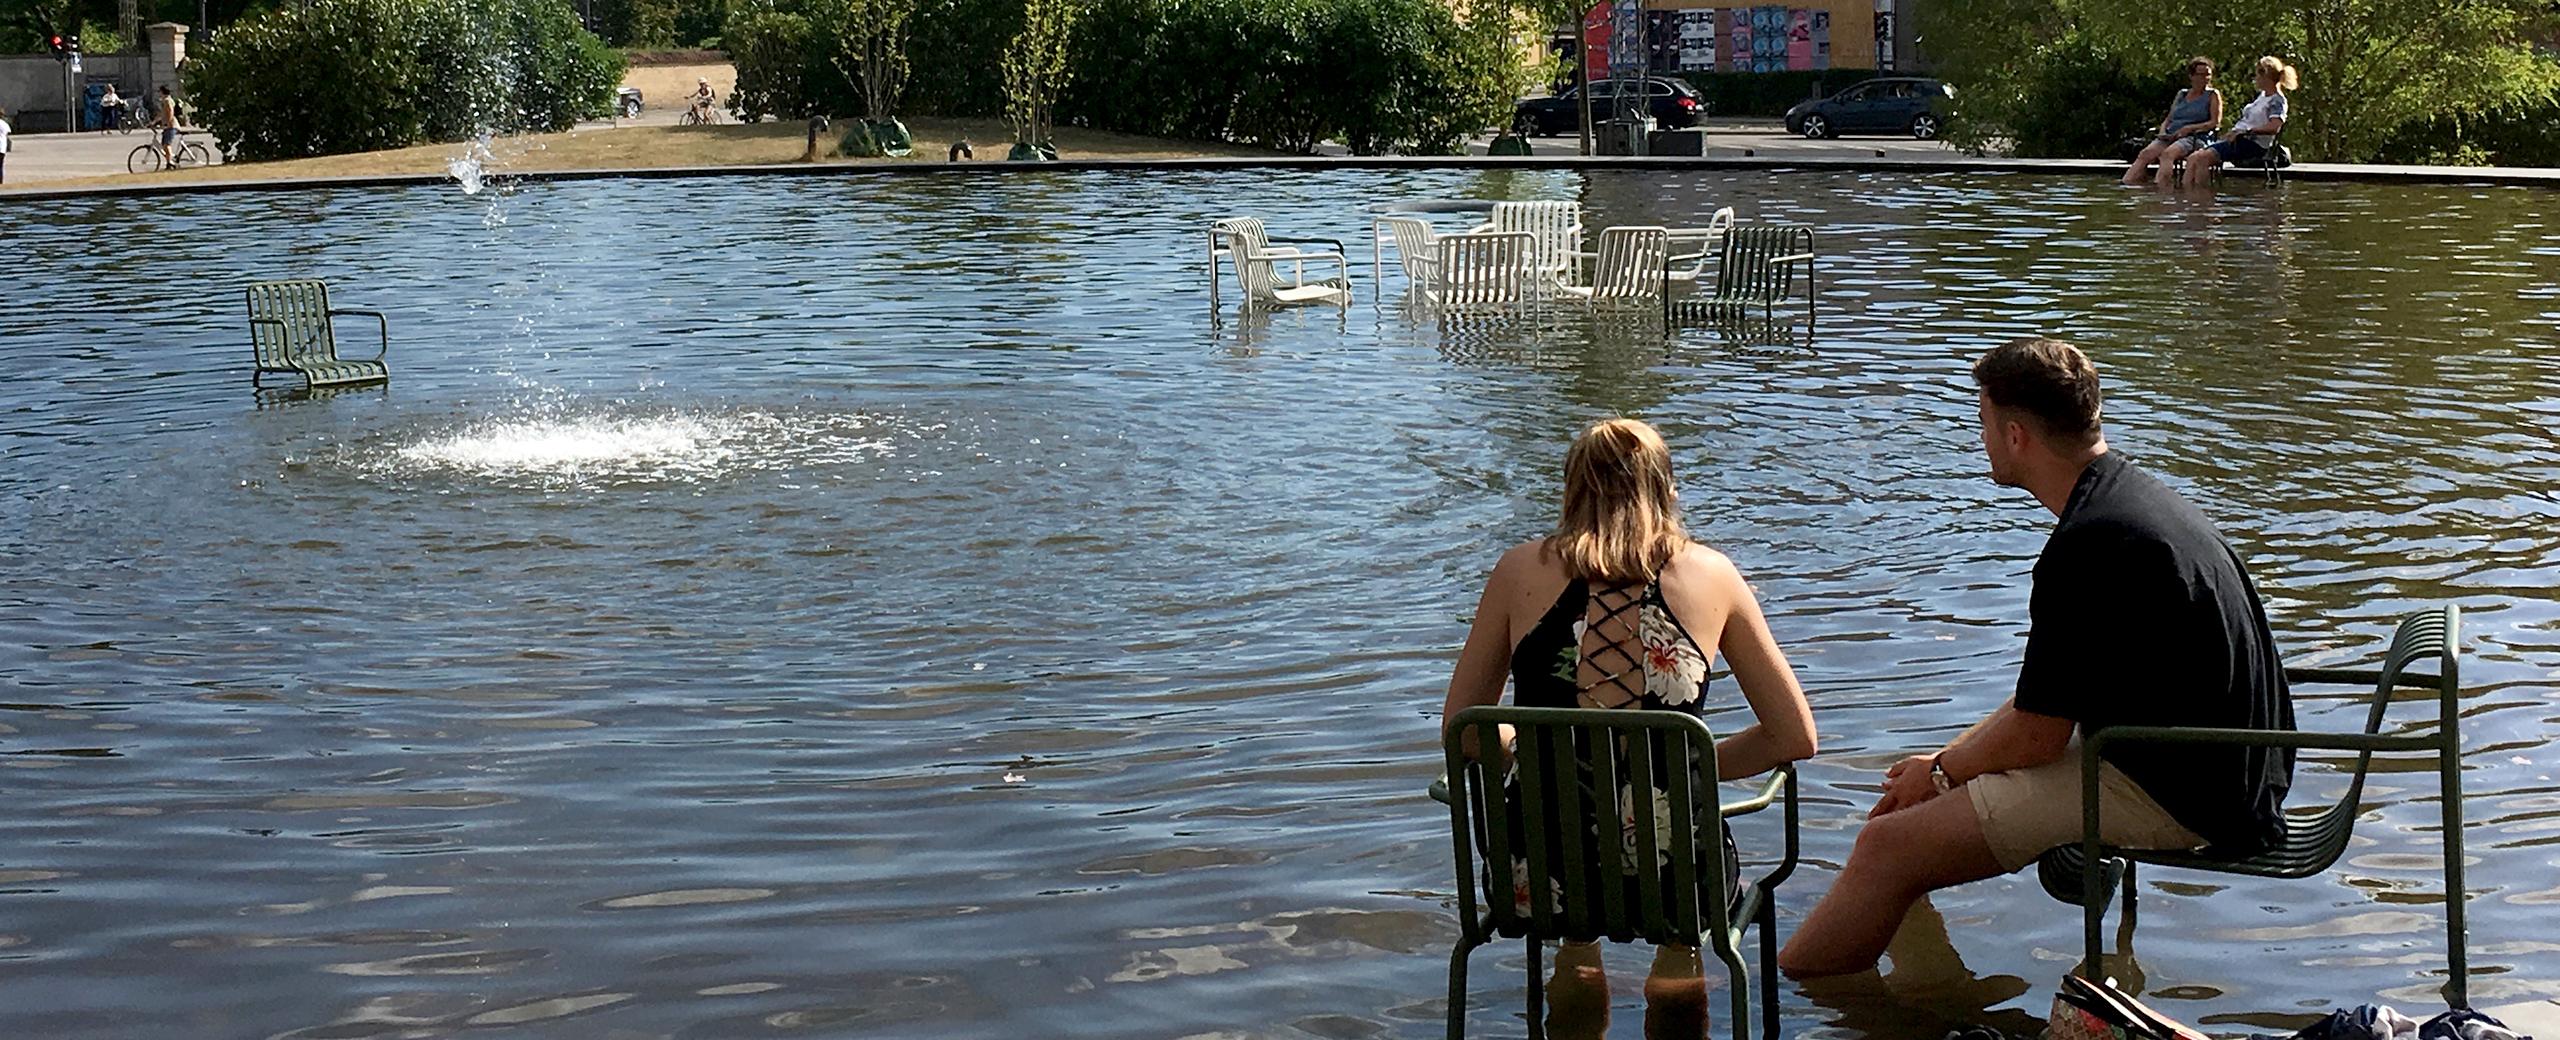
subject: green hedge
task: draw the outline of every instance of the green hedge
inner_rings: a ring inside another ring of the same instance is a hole
[[[605,115],[623,70],[622,58],[582,29],[565,0],[304,0],[245,18],[190,54],[184,83],[198,118],[242,159],[270,159],[396,148],[420,143],[463,140],[484,132],[547,132],[565,129],[581,118]]]
[[[1463,22],[1441,0],[1097,0],[1078,25],[1072,80],[1059,108],[1062,122],[1121,132],[1197,140],[1225,140],[1305,153],[1324,140],[1343,140],[1355,153],[1445,153],[1460,149],[1467,134],[1505,123],[1526,73],[1499,25]]]

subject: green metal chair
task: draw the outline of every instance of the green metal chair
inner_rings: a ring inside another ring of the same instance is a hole
[[[326,283],[316,279],[255,282],[245,291],[254,353],[253,387],[263,389],[263,376],[272,372],[302,375],[305,389],[387,381],[387,317],[376,311],[330,308]],[[332,318],[342,315],[375,316],[381,335],[381,350],[371,359],[342,359],[337,355]]]
[[[1712,324],[1736,324],[1757,307],[1765,319],[1775,321],[1777,305],[1793,300],[1800,273],[1808,327],[1814,322],[1816,290],[1813,228],[1803,225],[1745,224],[1734,224],[1722,237],[1713,293],[1702,298],[1693,296],[1673,303],[1666,293],[1664,320],[1671,321],[1675,312],[1684,317],[1693,316]]]
[[[2095,979],[2100,963],[2100,929],[2109,898],[2107,887],[2121,881],[2126,929],[2131,928],[2136,905],[2135,864],[2143,863],[2228,874],[2297,880],[2323,873],[2342,856],[2361,807],[2361,797],[2375,753],[2424,753],[2434,758],[2440,781],[2450,978],[2443,989],[2451,1006],[2468,1007],[2460,770],[2458,642],[2458,606],[2408,616],[2399,624],[2380,669],[2287,668],[2288,683],[2370,686],[2373,692],[2362,734],[2195,728],[2113,727],[2089,737],[2083,758],[2084,832],[2082,842],[2049,850],[2039,861],[2039,881],[2054,898],[2083,906],[2085,921],[2083,977]],[[2268,849],[2245,855],[2221,854],[2210,848],[2196,851],[2120,849],[2099,840],[2098,767],[2104,747],[2136,741],[2193,745],[2246,746],[2356,752],[2349,788],[2342,801],[2315,815],[2288,817],[2283,838]],[[2440,718],[2432,734],[2385,736],[2380,731],[2395,689],[2433,690]],[[2408,666],[2432,657],[2439,662],[2435,674],[2411,673]],[[2102,865],[2097,872],[2081,869],[2092,860]]]
[[[1459,713],[1444,740],[1448,776],[1432,793],[1450,805],[1461,935],[1451,957],[1448,1036],[1463,1040],[1468,956],[1496,936],[1526,941],[1530,1037],[1543,1037],[1541,941],[1567,938],[1676,944],[1712,952],[1730,971],[1735,1038],[1750,1040],[1752,987],[1739,948],[1750,925],[1759,924],[1763,1032],[1771,1040],[1777,1036],[1774,893],[1798,862],[1797,793],[1793,766],[1777,769],[1752,798],[1718,806],[1714,800],[1714,737],[1701,719],[1670,711],[1477,707]],[[1765,876],[1738,886],[1726,871],[1721,821],[1777,804],[1783,791],[1785,859]],[[1491,768],[1463,753],[1467,733],[1483,748],[1498,748],[1505,724],[1517,733],[1511,755],[1519,804],[1512,805],[1498,764]],[[1628,865],[1619,778],[1629,778],[1630,807],[1662,799],[1669,812],[1632,811],[1633,851],[1654,850],[1654,869]],[[1510,897],[1514,858],[1527,863],[1528,909]],[[1475,841],[1482,839],[1486,872],[1479,878]],[[1479,883],[1491,885],[1479,907]],[[1597,832],[1590,845],[1576,838]]]

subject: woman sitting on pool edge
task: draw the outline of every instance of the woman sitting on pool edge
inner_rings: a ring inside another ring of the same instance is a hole
[[[1498,703],[1508,672],[1517,706],[1667,710],[1702,715],[1711,649],[1722,651],[1756,722],[1716,743],[1720,781],[1752,776],[1815,754],[1816,738],[1809,706],[1748,585],[1729,558],[1688,538],[1678,516],[1678,497],[1666,444],[1649,424],[1616,418],[1586,428],[1567,452],[1561,517],[1553,534],[1505,551],[1488,579],[1444,704],[1443,727],[1465,708]],[[1609,1003],[1597,940],[1563,944],[1549,986],[1551,1028],[1559,1037],[1605,1033]],[[1664,1031],[1694,1039],[1704,1026],[1704,980],[1695,948],[1658,948],[1647,986],[1649,1034]]]
[[[2213,168],[2220,163],[2254,162],[2270,153],[2289,113],[2289,102],[2284,91],[2298,87],[2298,70],[2275,56],[2263,56],[2256,62],[2255,77],[2260,94],[2245,106],[2229,137],[2208,148],[2198,150],[2189,157],[2184,183],[2191,186],[2208,183]]]
[[[2215,70],[2211,59],[2199,55],[2188,62],[2189,85],[2173,97],[2172,107],[2157,129],[2155,138],[2143,149],[2122,177],[2126,185],[2140,185],[2146,169],[2157,163],[2156,182],[2165,186],[2173,181],[2177,162],[2196,150],[2208,146],[2223,117],[2223,97],[2211,84]]]

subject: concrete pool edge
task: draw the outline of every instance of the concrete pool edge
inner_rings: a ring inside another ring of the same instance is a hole
[[[1244,169],[1576,169],[1836,171],[1930,173],[2052,173],[2120,175],[2124,164],[2101,160],[1970,158],[1664,157],[1308,157],[1061,160],[1042,164],[996,161],[863,164],[792,163],[756,165],[601,168],[492,173],[495,184],[612,179],[662,179],[737,176],[825,176],[957,173],[989,176],[1046,171]],[[35,201],[96,196],[132,198],[192,194],[433,185],[453,182],[447,174],[400,174],[343,177],[287,178],[55,188],[0,188],[0,201]],[[2287,180],[2497,185],[2560,188],[2560,168],[2484,167],[2303,163],[2285,170]],[[2252,170],[2230,175],[2244,183],[2259,176]]]

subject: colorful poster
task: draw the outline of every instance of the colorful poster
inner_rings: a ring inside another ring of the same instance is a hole
[[[1611,17],[1613,6],[1610,0],[1599,0],[1584,16],[1581,48],[1585,77],[1594,80],[1607,78],[1609,74],[1608,62],[1611,31]]]
[[[1814,52],[1812,68],[1819,70],[1831,68],[1830,11],[1818,10],[1812,13],[1812,28]]]
[[[1701,10],[1658,13],[1667,17],[1668,68],[1681,72],[1714,72],[1717,68],[1715,48],[1717,36],[1714,12]]]
[[[1763,72],[1785,71],[1786,66],[1788,9],[1782,6],[1764,5],[1754,8],[1754,71]]]
[[[1750,71],[1754,68],[1755,44],[1751,12],[1744,9],[1732,9],[1724,13],[1729,23],[1729,45],[1727,67],[1733,71]]]
[[[1812,69],[1813,45],[1811,22],[1811,11],[1799,8],[1790,10],[1786,56],[1788,70],[1803,71]]]

